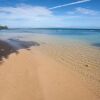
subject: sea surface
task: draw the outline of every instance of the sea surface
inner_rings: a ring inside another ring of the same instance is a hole
[[[26,36],[37,35],[41,37],[41,36],[45,35],[52,36],[56,38],[61,38],[63,40],[69,40],[67,39],[71,40],[69,39],[76,40],[80,40],[78,41],[83,42],[87,43],[86,42],[94,46],[100,47],[100,29],[74,29],[58,28],[20,28],[20,29],[18,28],[16,29],[0,30],[0,36],[1,40],[3,38],[14,38],[20,36]]]

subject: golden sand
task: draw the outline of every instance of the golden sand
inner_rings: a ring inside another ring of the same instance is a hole
[[[74,71],[74,72],[78,73],[82,80],[86,82],[88,86],[89,89],[93,90],[96,95],[100,96],[100,49],[83,43],[83,44],[72,42],[67,42],[69,43],[64,44],[66,43],[60,44],[61,45],[54,43],[56,44],[52,43],[54,44],[51,43],[45,44],[42,46],[40,46],[41,51],[42,51],[49,56],[58,62],[59,62],[67,68]]]
[[[36,47],[31,47],[31,48],[27,50],[24,48],[19,50],[17,54],[13,53],[8,56],[9,58],[4,60],[3,64],[0,65],[0,100],[99,100],[100,98],[100,48],[97,48],[90,45],[86,43],[87,44],[78,42],[80,41],[68,40],[61,40],[61,38],[57,38],[44,35],[34,36],[21,37],[21,40],[28,41],[33,41],[33,40],[40,44],[40,46]]]
[[[29,36],[30,39],[33,40],[39,41],[41,45],[39,48],[41,49],[41,53],[42,52],[53,59],[65,66],[67,68],[77,73],[78,73],[78,74],[83,81],[87,84],[89,89],[95,93],[95,94],[99,96],[100,99],[100,48],[95,46],[91,46],[93,45],[91,44],[86,41],[81,41],[77,39],[73,38],[75,39],[67,38],[65,36],[65,38],[54,36],[46,35],[36,36],[38,35],[34,36],[34,38]]]
[[[77,73],[72,70],[68,68],[71,67],[69,62],[68,62],[67,66],[56,60],[51,56],[47,56],[51,53],[45,54],[47,53],[42,51],[44,51],[43,47],[32,47],[30,51],[28,50],[21,50],[19,51],[20,53],[16,55],[17,54],[11,54],[7,60],[1,65],[0,66],[0,100],[98,100],[100,99],[94,92],[89,89],[87,84],[82,80],[78,73]],[[72,59],[71,60],[74,65],[74,60],[77,62],[77,60],[76,59]],[[71,55],[67,57],[72,57],[72,55]],[[47,50],[46,48],[45,46],[45,50]],[[51,52],[53,52],[52,49]],[[47,51],[48,52],[50,49]],[[68,60],[69,61],[70,61],[70,59]]]

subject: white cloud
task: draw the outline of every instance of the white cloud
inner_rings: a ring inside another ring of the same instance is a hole
[[[98,12],[97,11],[85,8],[78,7],[77,9],[76,7],[76,12],[81,14],[92,15],[96,15],[100,13]]]
[[[89,10],[90,9],[81,8],[77,8],[68,15],[55,15],[53,12],[53,10],[51,10],[45,7],[37,6],[24,5],[20,5],[16,7],[0,7],[0,24],[4,24],[9,26],[10,27],[70,27],[83,25],[82,19],[87,21],[86,22],[86,24],[88,20],[89,22],[87,23],[93,22],[89,20],[94,20],[96,22],[96,26],[98,22],[99,23],[100,16],[97,21],[96,19],[98,18],[96,18],[90,19],[90,17],[85,19],[86,18],[80,17],[80,14],[88,14],[92,13],[92,16],[95,11]],[[91,23],[90,25],[92,25]]]
[[[5,24],[11,27],[31,27],[29,26],[34,27],[46,27],[46,26],[48,27],[54,25],[61,25],[62,21],[61,22],[62,18],[60,17],[58,17],[52,13],[54,12],[45,7],[37,6],[24,5],[20,5],[16,7],[0,7],[0,22],[1,24]]]
[[[89,16],[93,15],[92,16],[100,15],[100,12],[98,11],[93,10],[91,9],[79,7],[76,8],[72,11],[67,12],[67,14],[72,15],[91,15]]]
[[[27,5],[22,5],[24,6],[20,5],[22,6],[12,7],[0,7],[0,19],[1,17],[12,18],[29,18],[43,16],[51,16],[52,15],[52,11],[51,11],[44,7],[37,6],[35,7]]]
[[[22,4],[24,5],[20,5],[16,7],[0,7],[0,23],[4,22],[2,23],[6,24],[8,24],[6,25],[13,27],[11,26],[16,27],[16,26],[19,27],[25,27],[23,26],[30,27],[30,26],[37,27],[42,27],[40,26],[45,27],[59,26],[63,26],[62,25],[64,21],[63,21],[64,19],[74,17],[72,16],[58,16],[53,13],[54,12],[49,9],[45,7],[38,6],[34,6],[26,5]]]

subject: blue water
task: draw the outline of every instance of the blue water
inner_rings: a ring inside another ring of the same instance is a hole
[[[17,36],[35,34],[40,34],[41,37],[41,34],[44,34],[59,36],[62,38],[66,39],[67,38],[75,39],[91,43],[92,44],[97,44],[95,45],[100,47],[100,29],[73,29],[59,28],[33,28],[35,29],[31,28],[24,28],[20,29],[16,29],[2,30],[0,32],[0,36],[2,39],[2,36],[7,36],[5,37],[10,36]]]

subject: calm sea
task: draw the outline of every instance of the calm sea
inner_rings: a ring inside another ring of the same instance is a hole
[[[17,27],[17,29],[1,30],[0,31],[0,37],[1,39],[5,37],[13,38],[17,36],[31,35],[31,34],[35,35],[36,34],[40,35],[40,36],[44,34],[45,35],[56,36],[60,38],[65,39],[65,40],[69,38],[70,39],[83,41],[88,42],[92,44],[95,44],[95,46],[100,47],[100,29],[74,29],[58,28],[22,28],[18,29]]]

